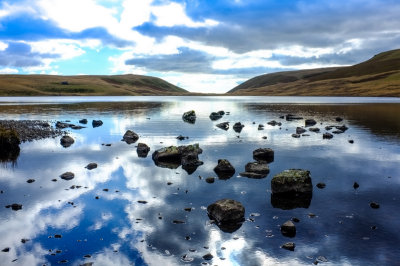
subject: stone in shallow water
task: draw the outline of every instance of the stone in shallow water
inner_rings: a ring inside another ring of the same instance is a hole
[[[260,148],[253,151],[253,159],[259,162],[263,162],[270,163],[274,161],[274,152],[272,149],[268,148]]]
[[[139,138],[139,136],[134,132],[130,130],[127,130],[122,139],[123,142],[124,140],[127,144],[131,144],[136,142]]]
[[[291,251],[294,251],[295,247],[295,243],[291,242],[288,242],[281,246],[281,248]]]
[[[67,180],[72,180],[74,177],[74,173],[70,172],[66,172],[60,175],[61,180],[62,179]]]
[[[288,221],[283,224],[282,224],[280,229],[282,234],[283,235],[289,237],[295,237],[296,233],[296,228],[292,221]]]
[[[221,199],[223,200],[219,200],[212,204],[207,207],[208,214],[213,218],[219,223],[221,223],[238,222],[243,221],[245,212],[245,209],[241,203],[237,201],[230,199]]]
[[[91,170],[97,168],[98,164],[97,166],[97,163],[89,163],[85,168],[89,170]]]
[[[138,143],[137,150],[138,157],[145,158],[147,157],[149,150],[150,152],[150,147],[147,145],[143,143]]]
[[[218,165],[214,168],[214,172],[217,174],[220,179],[227,179],[231,178],[234,174],[235,173],[235,169],[228,160],[224,159],[219,159],[218,161]]]
[[[190,111],[184,113],[182,116],[183,121],[191,124],[194,124],[196,120],[196,114],[194,110],[190,110]]]
[[[65,148],[69,147],[74,143],[74,139],[72,137],[68,136],[63,136],[60,140],[60,144]]]
[[[298,169],[289,169],[291,170],[286,170],[274,176],[271,181],[271,185],[272,193],[312,193],[312,183],[310,175],[310,171],[306,170]]]

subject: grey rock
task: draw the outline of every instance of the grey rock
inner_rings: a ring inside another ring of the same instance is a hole
[[[124,141],[128,144],[131,144],[136,142],[139,138],[139,137],[136,133],[131,130],[127,130],[125,134],[123,136],[122,141]]]
[[[244,125],[239,122],[238,122],[234,124],[233,127],[234,131],[238,133],[240,133],[242,130],[244,126]]]
[[[296,233],[296,228],[292,221],[288,221],[283,224],[282,224],[280,228],[282,235],[289,237],[295,237]]]
[[[97,163],[89,163],[85,168],[89,170],[91,170],[97,168],[98,164],[97,166]]]
[[[321,132],[320,131],[320,129],[315,127],[313,128],[309,128],[309,131],[317,133]]]
[[[86,119],[83,119],[79,120],[79,123],[83,124],[87,124],[88,122],[88,120]]]
[[[143,143],[138,143],[137,150],[138,157],[145,158],[146,158],[150,150],[150,147],[147,145]]]
[[[183,121],[189,123],[194,124],[196,120],[196,114],[194,110],[190,110],[192,111],[185,112],[182,116]]]
[[[217,174],[220,179],[228,179],[233,176],[233,175],[235,172],[235,168],[231,165],[229,161],[225,159],[219,159],[218,161],[218,165],[214,168],[214,172]]]
[[[229,122],[222,122],[224,123],[220,123],[216,125],[218,128],[225,130],[225,131],[229,129]]]
[[[100,120],[93,120],[92,122],[92,126],[93,128],[102,126],[103,124],[104,123]]]
[[[269,167],[267,163],[257,162],[250,162],[252,163],[247,163],[245,167],[245,171],[247,172],[251,172],[259,174],[263,174],[267,175],[270,171]]]
[[[303,118],[303,117],[291,114],[287,114],[286,116],[286,120],[288,121],[297,120],[302,120]]]
[[[297,127],[296,130],[296,134],[301,134],[306,132],[306,129],[305,129],[301,127]]]
[[[74,177],[75,176],[74,173],[70,172],[66,172],[60,175],[61,180],[62,179],[67,180],[72,180]]]
[[[260,148],[253,151],[253,159],[259,162],[263,162],[270,163],[274,161],[274,152],[272,149],[268,148]]]
[[[277,193],[312,193],[312,183],[310,175],[310,171],[306,170],[298,169],[289,169],[291,170],[286,170],[274,176],[271,181],[271,188],[273,194]]]
[[[215,121],[222,118],[223,116],[224,115],[218,112],[212,112],[209,117],[212,121]]]
[[[63,136],[60,140],[60,144],[65,148],[69,147],[74,143],[74,139],[72,137],[68,136]]]
[[[302,136],[299,134],[292,134],[291,136],[294,138],[299,138]]]
[[[318,123],[313,119],[306,119],[305,122],[305,126],[307,127],[316,125]]]
[[[323,139],[332,139],[333,137],[334,136],[330,133],[327,132],[323,134]]]
[[[291,251],[294,251],[295,247],[295,243],[291,242],[288,242],[281,246],[281,248]]]
[[[245,209],[241,203],[237,201],[230,199],[221,199],[212,204],[207,207],[208,214],[219,223],[225,223],[240,222],[244,220]]]

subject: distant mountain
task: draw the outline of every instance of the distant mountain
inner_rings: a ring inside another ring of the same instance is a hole
[[[229,91],[228,94],[233,95],[248,95],[305,96],[387,96],[400,97],[400,49],[378,54],[369,60],[356,65],[347,67],[325,68],[307,70],[291,71],[267,74],[255,77],[243,83]]]
[[[82,95],[90,96],[115,95],[127,96],[132,95],[180,95],[189,93],[187,91],[159,78],[139,75],[130,75],[94,76],[89,75],[75,76],[36,75],[0,75],[0,96],[59,96]]]

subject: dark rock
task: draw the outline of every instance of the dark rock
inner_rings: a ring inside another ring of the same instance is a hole
[[[94,263],[92,262],[86,262],[88,263],[80,264],[80,266],[93,266]]]
[[[333,137],[333,135],[327,132],[323,134],[323,139],[332,139]]]
[[[209,217],[217,222],[217,224],[222,231],[227,232],[233,232],[240,228],[241,225],[244,220],[245,209],[241,203],[237,201],[230,199],[222,199],[208,206],[207,209]]]
[[[321,132],[320,131],[320,129],[318,128],[309,128],[309,131],[317,133]]]
[[[354,144],[354,140],[350,140],[348,141],[350,144]]]
[[[142,200],[138,200],[137,202],[141,204],[146,204],[149,202]]]
[[[215,121],[221,118],[222,118],[223,114],[221,114],[217,112],[212,112],[209,117],[212,121]]]
[[[333,126],[327,126],[326,125],[325,130],[329,131],[333,129]]]
[[[370,207],[374,209],[377,209],[381,206],[379,204],[375,202],[371,202],[370,205]]]
[[[71,129],[78,130],[83,129],[81,128],[85,128],[85,127],[77,125],[73,125],[72,127],[71,125]]]
[[[342,125],[340,126],[336,126],[334,127],[340,131],[344,132],[348,130],[348,127],[346,125]]]
[[[318,183],[316,186],[320,189],[322,189],[326,187],[326,184],[324,183]]]
[[[291,251],[294,251],[295,247],[295,243],[291,242],[288,242],[281,246],[281,248]]]
[[[62,238],[62,235],[58,234],[54,235],[54,238],[58,238],[58,239]]]
[[[63,136],[60,140],[60,144],[65,148],[69,147],[74,143],[74,139],[72,137],[68,136]]]
[[[213,255],[210,253],[208,253],[206,254],[202,257],[204,260],[209,260],[213,259]]]
[[[66,172],[61,175],[60,176],[61,179],[68,180],[72,180],[74,177],[74,173],[70,172]]]
[[[289,237],[295,237],[296,233],[296,228],[292,221],[288,221],[283,224],[282,224],[280,228],[282,235]]]
[[[337,117],[334,119],[338,122],[344,121],[343,120],[343,118],[339,117]]]
[[[197,143],[193,145],[181,146],[177,147],[173,146],[163,148],[158,150],[153,153],[152,158],[157,166],[166,168],[175,169],[182,165],[182,168],[191,174],[196,170],[198,166],[204,164],[198,160],[198,154],[202,154],[202,150]]]
[[[269,172],[269,168],[267,163],[261,162],[254,162],[246,164],[245,169],[246,172],[242,173],[240,173],[241,176],[245,176],[250,178],[254,178],[258,179],[259,178],[263,178],[267,176]]]
[[[22,204],[13,203],[13,204],[5,206],[7,207],[5,208],[10,208],[15,211],[21,210],[22,208]]]
[[[89,170],[91,170],[97,168],[98,164],[97,166],[97,163],[89,163],[85,168]]]
[[[179,220],[173,220],[173,222],[171,223],[176,224],[185,224],[185,221]]]
[[[305,122],[305,126],[307,127],[316,125],[318,123],[313,119],[306,119]]]
[[[79,120],[79,123],[83,124],[87,124],[88,122],[88,120],[86,119],[83,119]]]
[[[92,127],[94,128],[99,127],[103,125],[103,122],[100,120],[93,120],[92,123]]]
[[[183,121],[189,123],[194,124],[196,120],[196,114],[194,110],[190,110],[192,111],[185,112],[182,117]]]
[[[139,136],[134,132],[130,130],[127,130],[125,134],[123,136],[122,141],[124,141],[128,144],[131,144],[136,142],[139,138]]]
[[[175,138],[179,140],[182,141],[189,138],[190,137],[185,137],[181,135],[180,135],[177,137]]]
[[[294,223],[298,223],[301,221],[296,217],[292,217],[291,221],[296,222]]]
[[[209,177],[204,180],[208,183],[214,183],[215,182],[215,178],[213,177]]]
[[[301,120],[304,118],[296,115],[291,114],[287,114],[286,116],[286,120],[288,121],[297,120]]]
[[[234,131],[238,133],[240,133],[242,130],[244,126],[244,125],[239,122],[238,122],[234,124],[233,127]]]
[[[299,134],[292,134],[291,136],[294,138],[299,138],[302,136]]]
[[[273,126],[280,126],[283,124],[274,120],[271,121],[266,124]]]
[[[228,179],[233,176],[235,172],[235,168],[231,165],[229,161],[225,159],[219,159],[218,161],[218,165],[214,168],[214,172],[217,174],[220,179]]]
[[[9,252],[10,248],[8,247],[7,247],[3,249],[2,252]]]
[[[264,125],[263,124],[259,124],[258,126],[258,130],[264,130]]]
[[[138,143],[137,150],[138,157],[145,158],[146,158],[150,150],[150,147],[147,145],[143,143]]]
[[[253,151],[253,159],[259,162],[263,162],[270,163],[274,161],[274,152],[272,149],[268,148],[260,148]]]
[[[359,188],[359,184],[356,182],[354,182],[353,187],[355,189]]]
[[[217,127],[224,130],[228,130],[229,128],[229,122],[222,122],[224,123],[220,123],[216,125]]]
[[[29,179],[28,178],[27,183],[31,183],[35,182],[35,179]]]
[[[301,134],[306,132],[306,129],[305,129],[301,127],[297,127],[296,130],[296,134]]]
[[[310,171],[306,170],[298,169],[289,169],[291,170],[286,170],[274,176],[271,182],[271,188],[273,194],[286,193],[312,193],[312,183],[310,175]]]
[[[71,124],[63,122],[57,121],[55,125],[55,127],[59,129],[63,129],[71,127],[73,124]]]
[[[341,134],[345,132],[341,130],[340,130],[336,130],[331,132],[334,134]]]

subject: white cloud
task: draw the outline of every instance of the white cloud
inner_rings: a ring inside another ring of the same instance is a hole
[[[62,40],[57,39],[53,40],[47,40],[27,43],[31,46],[32,52],[36,52],[42,54],[52,54],[59,55],[61,59],[70,59],[81,55],[85,53],[81,47],[89,46],[89,47],[93,47],[93,42],[82,42],[71,40]]]
[[[0,41],[0,51],[3,51],[8,48],[8,44]]]
[[[127,0],[122,3],[124,10],[121,15],[121,21],[120,19],[121,24],[132,27],[135,27],[141,25],[146,22],[150,21],[151,13],[151,4],[154,0]]]
[[[2,68],[4,69],[0,69],[0,74],[15,74],[19,73],[19,70],[18,69],[8,68]]]
[[[158,26],[162,26],[171,27],[175,26],[198,27],[202,27],[215,26],[219,24],[216,20],[207,19],[203,22],[196,22],[194,21],[186,15],[185,8],[184,6],[174,2],[170,2],[169,4],[160,6],[153,6],[152,13],[156,16],[155,24]]]

